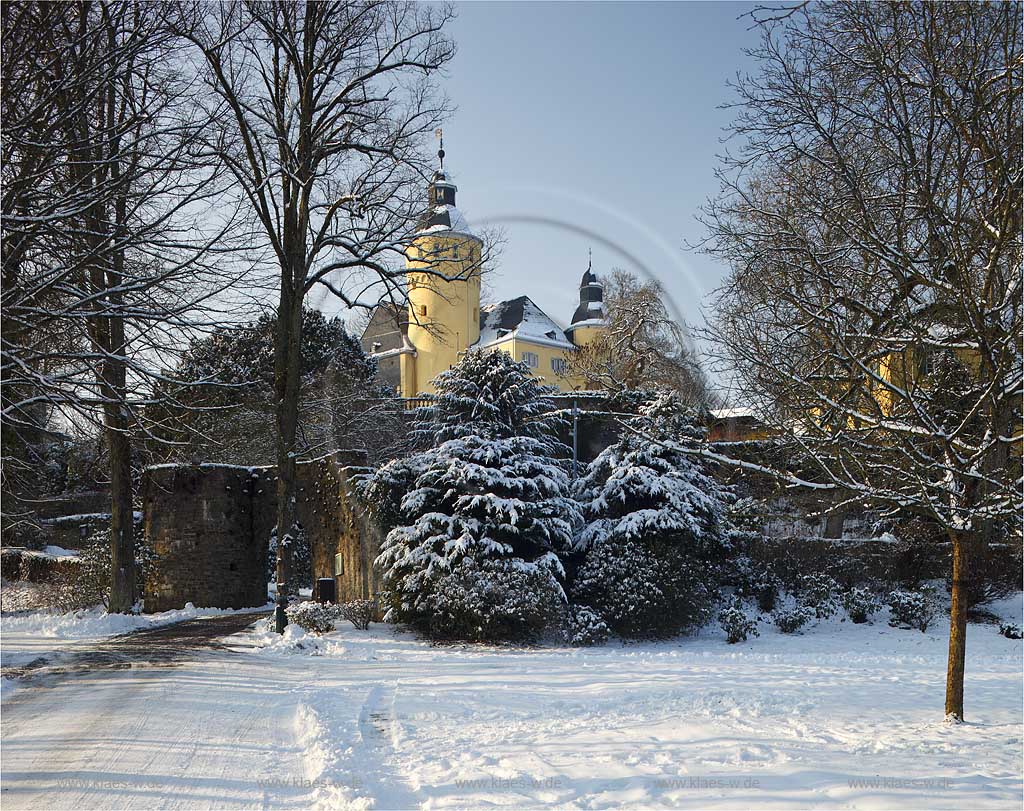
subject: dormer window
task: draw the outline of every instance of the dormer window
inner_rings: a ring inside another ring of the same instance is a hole
[[[550,330],[545,333],[546,337],[547,337],[552,340],[556,340],[556,333],[554,330]]]

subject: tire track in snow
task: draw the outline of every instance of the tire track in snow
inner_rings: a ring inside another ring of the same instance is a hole
[[[378,799],[380,807],[388,809],[412,809],[421,807],[422,800],[406,777],[397,767],[397,758],[401,735],[395,709],[399,682],[387,684],[378,684],[369,691],[360,711],[359,721],[360,743],[355,760],[362,761],[361,773],[371,789],[371,795]]]

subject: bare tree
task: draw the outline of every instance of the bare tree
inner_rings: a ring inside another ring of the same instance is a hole
[[[128,612],[136,601],[132,496],[132,431],[144,429],[147,382],[159,376],[163,353],[178,341],[182,332],[207,318],[202,302],[230,283],[219,272],[208,278],[203,258],[222,237],[231,218],[230,204],[211,216],[210,205],[218,196],[217,175],[198,137],[205,123],[187,103],[191,93],[164,17],[174,8],[119,2],[9,3],[3,6],[4,189],[3,200],[3,423],[11,431],[39,429],[39,409],[49,409],[58,420],[100,425],[107,445],[111,488],[112,612]]]
[[[634,275],[616,268],[605,281],[604,302],[607,324],[596,339],[580,347],[569,359],[568,374],[582,379],[587,388],[599,388],[614,392],[629,389],[660,387],[678,392],[687,404],[694,407],[707,407],[713,399],[709,386],[681,325],[672,315],[665,303],[666,292],[656,280],[641,281]]]
[[[840,3],[803,6],[764,23],[756,75],[740,78],[733,135],[740,148],[723,159],[721,194],[707,206],[708,250],[733,268],[714,303],[715,322],[709,334],[745,396],[802,448],[818,470],[818,484],[893,514],[925,516],[944,530],[952,546],[952,602],[946,701],[947,718],[962,720],[967,606],[965,588],[973,551],[1002,529],[1020,537],[1021,258],[1021,11],[1020,4]]]
[[[421,188],[428,168],[422,153],[424,136],[433,132],[447,113],[447,103],[434,92],[433,77],[454,55],[454,45],[442,32],[452,13],[449,8],[411,3],[371,2],[235,2],[203,7],[195,25],[180,29],[205,57],[211,97],[231,110],[210,132],[211,140],[250,203],[257,229],[273,253],[280,279],[275,348],[275,380],[278,478],[278,631],[284,631],[289,561],[288,542],[296,522],[295,481],[303,301],[315,286],[323,286],[348,306],[372,306],[388,295],[404,300],[402,261],[414,221],[422,209]]]

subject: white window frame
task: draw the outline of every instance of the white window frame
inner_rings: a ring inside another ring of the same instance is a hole
[[[529,368],[534,369],[539,368],[539,357],[536,353],[524,350],[521,354],[522,361],[526,363]]]

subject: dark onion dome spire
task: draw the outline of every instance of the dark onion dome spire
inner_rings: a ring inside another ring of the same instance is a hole
[[[588,259],[588,267],[582,277],[580,285],[580,302],[573,315],[570,328],[586,324],[595,325],[599,322],[603,323],[605,319],[605,313],[603,303],[603,285],[597,276],[592,270],[592,259]]]
[[[442,137],[440,147],[438,151],[439,167],[433,174],[431,181],[427,188],[427,200],[428,208],[421,219],[417,229],[418,233],[446,231],[473,235],[461,213],[456,206],[456,198],[457,186],[449,180],[448,175],[443,166],[445,154]],[[441,129],[436,132],[441,138]]]

